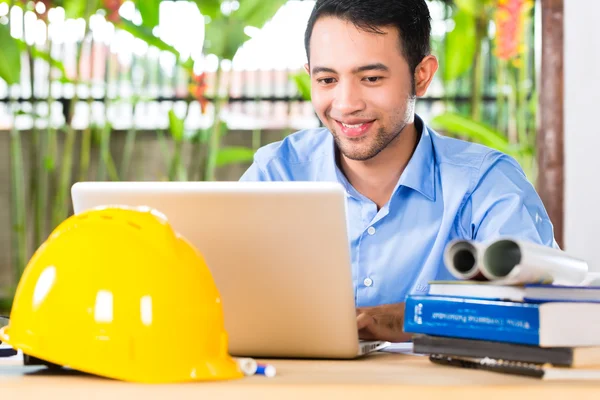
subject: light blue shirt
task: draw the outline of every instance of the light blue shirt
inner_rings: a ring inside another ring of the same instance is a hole
[[[407,294],[427,293],[430,280],[453,279],[443,264],[443,252],[448,242],[458,238],[482,241],[508,235],[555,247],[553,227],[540,198],[517,162],[507,155],[481,145],[442,136],[426,126],[417,116],[416,126],[423,125],[419,141],[388,202],[378,211],[376,204],[355,190],[338,167],[335,160],[335,145],[331,133],[325,128],[302,130],[287,137],[281,141],[264,146],[257,151],[253,163],[240,180],[247,181],[339,181],[347,191],[348,225],[356,306],[360,307],[402,302]]]

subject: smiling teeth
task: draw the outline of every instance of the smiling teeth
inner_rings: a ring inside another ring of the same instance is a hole
[[[357,128],[363,125],[364,123],[357,124],[353,125],[350,125],[342,123],[343,126],[347,128]]]

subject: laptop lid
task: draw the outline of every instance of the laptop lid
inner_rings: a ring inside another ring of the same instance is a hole
[[[173,227],[202,253],[221,294],[230,353],[237,356],[276,357],[351,358],[359,354],[354,295],[346,222],[345,193],[342,186],[336,183],[314,182],[82,182],[72,186],[72,197],[75,214],[98,206],[113,205],[146,206],[155,208],[166,215]]]

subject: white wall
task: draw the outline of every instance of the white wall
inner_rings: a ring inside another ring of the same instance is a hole
[[[564,250],[588,261],[591,270],[600,272],[600,24],[598,18],[600,14],[600,0],[564,0],[564,27],[565,31],[564,44],[564,79],[565,165],[565,181]]]

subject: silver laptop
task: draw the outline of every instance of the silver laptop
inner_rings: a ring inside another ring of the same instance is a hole
[[[174,228],[202,253],[211,271],[222,298],[225,326],[229,336],[229,352],[236,356],[301,358],[352,358],[386,347],[387,342],[360,341],[358,337],[348,238],[347,234],[345,193],[341,185],[334,183],[302,182],[84,182],[73,185],[71,192],[75,214],[103,205],[150,206],[166,216]]]

